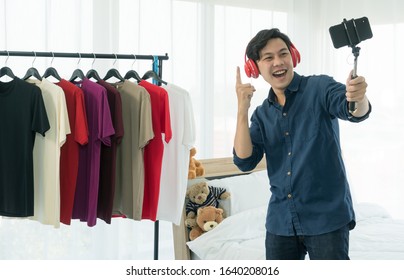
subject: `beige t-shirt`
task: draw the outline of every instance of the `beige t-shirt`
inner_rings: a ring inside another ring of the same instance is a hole
[[[66,139],[66,135],[70,133],[70,128],[65,96],[62,88],[45,79],[40,80],[28,79],[27,82],[33,83],[41,89],[42,94],[50,126],[49,130],[44,137],[36,137],[33,153],[34,167],[34,216],[31,218],[47,225],[52,225],[55,227],[60,227],[60,150]]]
[[[115,214],[123,214],[129,218],[136,220],[141,220],[144,191],[144,172],[143,149],[154,136],[152,122],[150,95],[144,88],[126,79],[123,83],[119,83],[113,84],[118,90],[121,95],[124,132],[124,136],[121,143],[117,148],[116,169],[116,181],[113,212]]]

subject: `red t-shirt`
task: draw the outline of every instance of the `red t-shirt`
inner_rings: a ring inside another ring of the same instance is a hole
[[[69,225],[71,222],[75,194],[79,160],[79,152],[80,146],[88,143],[88,130],[87,121],[83,91],[72,83],[63,79],[56,84],[62,88],[65,94],[67,108],[71,132],[67,137],[65,144],[61,147],[60,164],[60,221],[65,224]]]
[[[155,222],[157,211],[160,187],[160,180],[163,154],[164,150],[163,139],[162,135],[164,132],[164,140],[168,143],[172,136],[170,117],[168,94],[166,90],[158,86],[143,80],[138,84],[143,87],[149,92],[151,101],[153,130],[155,136],[146,146],[144,150],[144,164],[145,174],[144,193],[142,213],[142,219],[149,219]]]

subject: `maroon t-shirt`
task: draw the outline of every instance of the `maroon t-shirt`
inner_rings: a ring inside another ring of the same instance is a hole
[[[124,131],[122,115],[122,103],[120,94],[118,90],[103,80],[97,82],[107,90],[108,103],[110,110],[112,123],[116,133],[111,138],[111,145],[109,146],[102,143],[101,146],[100,174],[98,199],[97,214],[98,217],[110,225],[112,215],[115,187],[116,165],[116,150],[124,134]]]

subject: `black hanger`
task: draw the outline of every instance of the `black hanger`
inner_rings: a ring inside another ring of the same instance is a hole
[[[31,77],[37,78],[36,79],[41,81],[42,79],[42,78],[38,71],[35,67],[30,67],[27,71],[24,77],[21,79],[26,80]]]
[[[100,81],[101,79],[101,78],[98,73],[95,69],[91,69],[87,72],[86,76],[88,79],[93,78],[97,81]]]
[[[31,77],[33,77],[40,81],[42,80],[42,78],[37,69],[33,66],[36,59],[36,54],[34,51],[35,56],[34,60],[32,62],[32,67],[30,67],[27,71],[25,75],[25,76],[21,79],[26,80]]]
[[[42,76],[44,78],[49,78],[47,77],[51,76],[55,78],[59,81],[63,80],[62,79],[55,68],[53,67],[52,66],[54,58],[54,55],[52,51],[52,57],[53,55],[50,65],[51,63],[50,67],[47,68]]]
[[[142,79],[139,75],[135,70],[130,70],[125,74],[124,78],[129,80],[129,79],[133,78],[136,79],[139,83]]]
[[[97,82],[101,80],[101,79],[98,73],[94,68],[94,63],[96,59],[96,55],[94,53],[93,56],[94,54],[94,59],[92,63],[92,69],[91,69],[87,72],[86,77],[89,79],[94,78]]]
[[[0,77],[2,77],[6,75],[7,76],[13,79],[15,78],[15,76],[13,72],[10,67],[5,66],[0,69]],[[7,66],[7,62],[9,58],[9,53],[7,50],[8,55],[6,59],[5,63]]]
[[[121,75],[117,69],[113,68],[109,70],[108,71],[105,76],[104,79],[106,81],[111,78],[114,77],[121,81],[121,82],[125,80]]]
[[[140,82],[142,79],[139,75],[134,69],[133,71],[133,66],[137,59],[136,60],[136,55],[134,55],[134,60],[132,64],[132,69],[127,72],[124,77],[124,78],[129,80],[129,79],[133,78],[138,82]]]
[[[6,66],[5,66],[1,68],[0,71],[0,77],[2,77],[6,75],[7,76],[13,79],[14,77],[15,79],[15,76],[11,69],[12,68],[10,68]]]
[[[82,54],[78,53],[79,57],[79,59],[77,63],[77,67],[73,72],[69,80],[70,82],[74,82],[76,79],[80,79],[82,81],[84,80],[85,76],[83,72],[79,67],[81,59],[81,55]]]
[[[62,81],[62,79],[59,75],[57,71],[54,67],[48,67],[45,71],[42,77],[45,78],[49,78],[47,77],[51,76],[55,78],[60,81],[61,79]]]
[[[167,82],[166,82],[160,78],[157,74],[157,73],[152,70],[147,71],[145,74],[144,74],[142,78],[144,80],[148,80],[146,79],[152,78],[157,81],[166,85],[167,85]]]
[[[84,80],[85,76],[82,70],[78,68],[73,71],[72,75],[69,80],[71,82],[75,81],[77,79]]]
[[[104,78],[105,81],[113,77],[117,78],[117,79],[122,82],[126,79],[124,79],[116,68],[111,68],[106,74]],[[113,64],[114,66],[117,60],[117,56],[115,53],[115,60]]]

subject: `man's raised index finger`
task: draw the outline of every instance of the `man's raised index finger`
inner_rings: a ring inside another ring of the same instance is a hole
[[[240,72],[240,68],[241,67],[237,66],[236,79],[236,84],[242,84]]]

